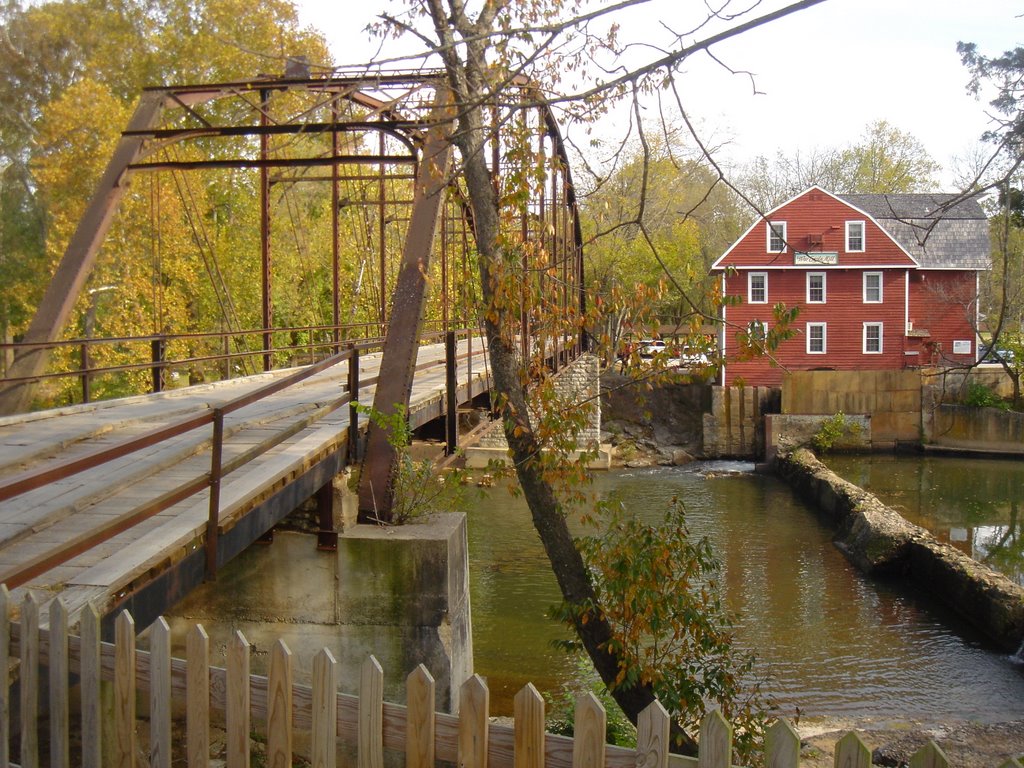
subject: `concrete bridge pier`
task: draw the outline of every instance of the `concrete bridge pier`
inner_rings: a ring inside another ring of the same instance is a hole
[[[473,673],[466,518],[462,513],[441,513],[401,526],[353,525],[339,536],[337,554],[317,551],[315,535],[278,530],[271,545],[249,548],[221,569],[216,582],[202,585],[176,606],[170,617],[177,656],[184,654],[184,634],[193,623],[202,623],[210,636],[213,654],[224,653],[230,636],[239,629],[253,647],[252,673],[265,674],[271,646],[280,637],[292,651],[297,681],[310,681],[314,654],[326,646],[338,662],[342,692],[356,694],[361,667],[367,656],[374,655],[385,669],[385,698],[390,701],[405,701],[405,677],[421,662],[435,675],[438,709],[456,711],[460,685]],[[343,506],[349,511],[355,507],[351,500]],[[213,663],[223,665],[224,659],[214,657]]]

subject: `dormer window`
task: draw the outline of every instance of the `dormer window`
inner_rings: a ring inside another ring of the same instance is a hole
[[[865,252],[865,223],[862,221],[846,221],[846,252]]]
[[[767,249],[769,253],[782,253],[786,251],[786,222],[769,222],[767,232]]]

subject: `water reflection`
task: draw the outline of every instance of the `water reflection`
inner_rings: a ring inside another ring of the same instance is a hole
[[[830,534],[781,482],[748,473],[722,475],[723,465],[706,465],[701,468],[616,471],[598,476],[597,490],[619,499],[638,514],[660,516],[673,495],[684,499],[693,535],[707,535],[724,565],[722,584],[730,607],[739,613],[738,642],[759,654],[774,679],[772,690],[791,714],[798,705],[806,715],[943,720],[951,717],[996,720],[1024,717],[1024,674],[1006,658],[983,649],[981,641],[941,610],[894,586],[865,580],[830,543]],[[488,678],[496,710],[510,710],[509,696],[529,680],[550,691],[570,675],[565,659],[548,644],[564,630],[543,615],[558,599],[557,589],[523,502],[498,489],[469,516],[475,658],[476,670]]]
[[[1024,464],[1018,460],[1005,460],[933,456],[870,455],[829,457],[827,463],[838,475],[870,491],[910,521],[927,529],[940,540],[946,542],[1024,585],[1024,540],[1022,514],[1024,506]]]

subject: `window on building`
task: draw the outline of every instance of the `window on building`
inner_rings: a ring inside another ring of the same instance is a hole
[[[865,223],[862,221],[848,221],[846,224],[846,252],[861,252],[865,251]]]
[[[883,350],[882,344],[883,334],[883,324],[879,322],[865,322],[863,326],[863,350],[864,354],[881,354]]]
[[[767,250],[771,253],[782,253],[786,251],[786,222],[769,222],[767,232]]]
[[[767,335],[767,325],[764,321],[758,320],[751,320],[747,327],[747,331],[748,343],[754,346],[762,345],[766,339]]]
[[[808,354],[826,354],[826,323],[807,323],[806,327],[807,349]]]
[[[882,303],[883,299],[882,284],[882,272],[865,272],[863,276],[863,299],[864,303]]]
[[[807,303],[826,303],[826,276],[824,272],[810,272],[807,274],[806,299]]]
[[[767,287],[768,277],[766,272],[752,272],[748,274],[748,303],[767,303],[768,299],[768,291]]]

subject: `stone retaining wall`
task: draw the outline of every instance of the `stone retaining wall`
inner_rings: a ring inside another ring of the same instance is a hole
[[[782,414],[823,415],[830,416],[838,412],[849,414],[870,414],[872,447],[876,449],[891,448],[900,443],[919,443],[921,438],[922,388],[921,372],[914,370],[859,371],[797,371],[785,374],[783,381]]]
[[[810,445],[816,435],[833,416],[786,414],[767,414],[765,418],[765,431],[766,459],[770,461],[780,452],[787,453],[800,447]],[[863,414],[844,414],[845,429],[832,446],[835,450],[852,452],[867,451],[871,449],[871,416]]]
[[[1024,414],[990,407],[976,407],[942,404],[934,408],[928,421],[927,446],[966,451],[996,452],[1006,454],[1024,454]]]
[[[837,530],[836,544],[858,568],[870,575],[893,574],[910,578],[929,593],[944,601],[1008,652],[1016,651],[1024,638],[1024,588],[1004,576],[978,563],[952,546],[938,541],[927,531],[910,523],[871,494],[831,472],[807,449],[780,456],[775,464],[777,473],[801,495],[825,515]]]
[[[755,386],[712,386],[711,412],[703,416],[703,453],[706,458],[745,458],[761,456],[765,445],[764,436],[764,414],[778,411],[781,394],[778,388]]]
[[[584,354],[554,376],[555,390],[561,400],[576,403],[592,403],[593,407],[589,409],[587,426],[581,431],[577,442],[581,450],[600,450],[601,424],[599,359],[593,354]],[[507,461],[508,445],[501,422],[495,420],[479,438],[476,445],[467,447],[465,453],[468,468],[483,468],[492,460]],[[597,468],[607,468],[608,456],[606,451],[601,451],[596,464]]]
[[[312,677],[312,659],[321,648],[329,649],[339,664],[339,691],[357,695],[361,664],[371,652],[385,669],[385,697],[391,701],[404,701],[406,676],[423,662],[436,679],[435,706],[445,712],[458,712],[460,686],[473,674],[473,658],[466,519],[463,513],[446,513],[424,517],[402,526],[353,525],[340,536],[337,553],[318,552],[313,535],[291,531],[276,531],[271,545],[250,547],[219,571],[217,581],[202,584],[168,613],[177,655],[183,654],[185,633],[199,620],[210,635],[215,664],[224,665],[223,655],[234,632],[241,630],[254,649],[252,673],[267,675],[268,651],[278,639],[284,640],[295,656],[295,679],[308,685]]]

